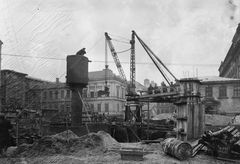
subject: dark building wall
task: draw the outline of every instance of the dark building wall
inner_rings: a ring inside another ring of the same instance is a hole
[[[221,64],[218,71],[219,71],[219,76],[222,77],[236,78],[240,78],[240,24],[239,24],[235,34],[232,40],[232,44],[223,62],[221,62]]]
[[[25,105],[25,78],[26,74],[21,73],[9,70],[2,70],[1,73],[1,86],[2,104],[2,109],[6,111],[7,110],[14,110],[23,108]]]

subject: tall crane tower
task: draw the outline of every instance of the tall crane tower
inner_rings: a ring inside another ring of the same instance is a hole
[[[135,82],[136,76],[135,78],[136,71],[135,56],[135,35],[133,30],[132,33],[132,37],[130,42],[131,46],[131,50],[130,63],[130,87],[129,89],[131,93],[135,93],[135,89],[136,87]]]
[[[117,67],[119,73],[122,79],[126,82],[127,80],[124,72],[119,59],[117,55],[117,52],[116,52],[114,47],[111,41],[111,39],[108,34],[109,33],[105,32],[106,42],[108,45],[113,57],[115,63]]]
[[[128,95],[134,95],[136,94],[135,89],[136,88],[135,83],[135,74],[136,70],[135,63],[135,36],[133,31],[132,36],[132,37],[130,42],[131,46],[130,67],[130,83],[128,86],[127,79],[124,72],[117,54],[111,40],[112,40],[108,34],[109,33],[105,32],[106,44],[108,45],[113,57],[115,63],[117,67],[119,73],[122,79],[124,80],[127,87],[127,91]],[[108,65],[106,62],[106,70],[108,66]],[[106,53],[106,61],[107,59],[107,51]],[[106,84],[106,81],[105,82]]]

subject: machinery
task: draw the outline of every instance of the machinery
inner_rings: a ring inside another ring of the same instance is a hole
[[[132,35],[136,36],[136,37],[139,41],[142,46],[145,50],[151,59],[162,75],[169,85],[172,85],[171,81],[168,77],[166,73],[165,73],[163,69],[164,67],[166,71],[173,77],[175,81],[179,81],[178,80],[171,72],[164,64],[154,53],[143,41],[137,34],[135,31],[132,31]]]
[[[153,62],[169,85],[169,86],[173,87],[173,83],[164,71],[163,69],[167,70],[169,74],[173,77],[175,81],[179,81],[168,69],[163,63],[152,51],[143,41],[136,33],[137,32],[133,31],[132,32],[130,43],[131,47],[130,48],[131,53],[130,56],[130,81],[127,85],[127,101],[125,105],[125,125],[121,128],[125,128],[128,133],[133,135],[137,140],[141,140],[141,138],[146,138],[146,139],[153,138],[153,137],[148,135],[153,133],[155,133],[159,135],[166,134],[173,129],[173,126],[168,127],[168,125],[159,126],[148,122],[148,125],[143,121],[142,116],[142,106],[150,102],[172,102],[176,100],[176,97],[173,97],[178,94],[175,92],[170,94],[166,92],[171,92],[176,91],[175,88],[168,89],[165,84],[162,91],[158,90],[151,90],[151,95],[148,93],[144,95],[138,95],[135,90],[136,88],[135,79],[136,74],[135,51],[135,38],[137,38]],[[107,44],[112,54],[115,63],[118,69],[118,71],[122,79],[127,83],[126,77],[122,68],[121,64],[111,40],[112,40],[108,34],[109,33],[105,33],[106,41],[106,48]],[[105,68],[108,69],[107,58],[107,52],[106,54],[106,59]],[[148,134],[147,138],[146,136],[146,130]],[[163,133],[158,134],[160,130]],[[129,135],[128,138],[132,138]],[[164,95],[160,95],[164,93]],[[150,134],[149,131],[152,133]]]
[[[127,89],[127,95],[134,96],[132,95],[136,95],[135,88],[136,88],[135,83],[135,44],[134,35],[132,35],[132,39],[130,42],[131,46],[130,69],[130,84],[128,84],[127,79],[126,77],[120,61],[111,40],[112,40],[110,36],[109,36],[107,32],[105,32],[106,43],[105,58],[105,62],[106,73],[105,77],[107,77],[107,70],[108,66],[107,61],[107,44],[111,52],[113,58],[118,70],[119,74],[124,81],[125,84]],[[107,86],[107,79],[105,79],[105,86]]]

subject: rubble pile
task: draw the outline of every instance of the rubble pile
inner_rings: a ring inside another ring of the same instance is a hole
[[[214,132],[210,131],[206,132],[198,142],[199,143],[195,146],[194,147],[192,156],[195,156],[204,146],[207,148],[206,152],[219,158],[231,159],[236,158],[236,159],[240,159],[240,133],[237,128],[234,127],[236,126],[228,126],[216,132]]]
[[[70,130],[66,131],[50,136],[53,138],[55,138],[61,140],[75,139],[80,138]]]
[[[118,143],[115,139],[111,137],[111,135],[103,131],[99,131],[97,134],[100,136],[103,142],[101,143],[103,143],[103,147],[107,149],[116,148],[120,148],[120,143]]]
[[[26,147],[26,145],[20,145],[13,154],[14,157],[32,157],[46,155],[60,154],[71,155],[78,155],[76,156],[86,155],[91,152],[92,153],[97,153],[95,152],[101,153],[105,152],[107,148],[108,149],[114,147],[120,147],[120,144],[108,134],[103,131],[99,131],[98,133],[90,133],[90,134],[79,137],[71,131],[69,130],[70,131],[65,131],[61,133],[49,136],[45,136],[33,144]]]

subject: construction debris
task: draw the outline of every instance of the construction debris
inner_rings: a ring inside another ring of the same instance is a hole
[[[99,131],[98,133],[90,133],[90,134],[79,137],[71,131],[69,130],[61,133],[50,136],[45,136],[31,145],[27,145],[25,144],[21,145],[13,152],[12,156],[15,157],[32,157],[48,155],[60,154],[69,155],[69,154],[74,155],[92,153],[102,153],[108,149],[115,147],[120,147],[120,144],[108,134],[103,131]]]
[[[200,163],[223,164],[227,163],[224,161],[217,160],[211,156],[202,153],[195,157],[189,159],[185,161],[181,161],[177,158],[173,158],[168,155],[160,149],[162,144],[162,140],[157,143],[153,143],[143,144],[142,142],[130,143],[119,143],[108,134],[102,131],[95,133],[91,133],[87,135],[80,137],[76,136],[72,131],[66,131],[64,132],[50,136],[46,136],[37,141],[33,144],[23,144],[18,147],[10,147],[7,151],[8,155],[4,158],[0,158],[0,163],[8,164],[13,163],[26,163],[30,164],[43,163],[62,164],[71,163],[88,163],[111,164],[113,163],[118,164],[127,163],[131,164],[140,163],[148,164],[157,163],[181,164],[194,163]],[[125,156],[127,151],[133,154],[130,157],[132,161],[129,160],[128,156],[126,160]],[[132,153],[133,151],[137,152],[139,156],[137,158],[132,158],[134,154]],[[135,160],[144,160],[138,162]],[[123,152],[123,158],[121,152]],[[129,161],[122,161],[127,160]]]
[[[194,156],[204,147],[208,148],[204,151],[208,154],[215,156],[220,159],[226,159],[224,160],[231,159],[240,159],[240,133],[237,128],[234,127],[236,126],[228,126],[216,132],[214,132],[210,131],[206,132],[198,142],[198,143],[193,149],[193,156]]]

